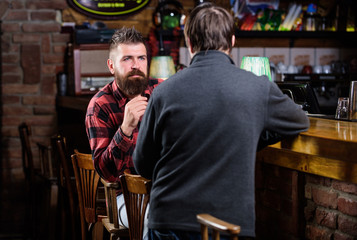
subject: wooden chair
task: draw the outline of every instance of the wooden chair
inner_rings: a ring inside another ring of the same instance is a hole
[[[104,187],[106,200],[106,208],[107,216],[102,219],[102,222],[107,231],[109,232],[110,236],[110,240],[113,240],[122,237],[129,237],[129,229],[119,224],[118,216],[117,199],[117,192],[120,188],[120,184],[117,182],[108,182],[101,178],[101,182],[102,182]]]
[[[41,143],[37,143],[38,150],[39,154],[40,172],[35,176],[39,176],[39,190],[42,196],[40,206],[41,204],[41,212],[45,211],[48,215],[48,216],[41,214],[42,218],[41,221],[43,224],[44,229],[40,229],[41,235],[44,235],[44,238],[51,240],[51,239],[55,239],[54,232],[56,232],[57,226],[58,197],[58,180],[57,175],[55,170],[55,166],[53,158],[53,150],[51,145],[46,145]]]
[[[26,209],[25,218],[27,222],[25,232],[26,237],[34,237],[34,210],[33,206],[34,200],[33,201],[34,193],[34,168],[32,151],[30,142],[31,130],[30,126],[25,123],[23,123],[18,126],[19,135],[21,143],[22,160],[23,166],[23,170],[25,177],[25,188],[27,201],[26,202]]]
[[[79,209],[77,206],[76,202],[78,202],[77,194],[76,185],[73,168],[71,162],[71,158],[68,153],[67,148],[66,138],[58,134],[51,138],[51,143],[53,151],[53,158],[55,159],[58,179],[57,177],[58,191],[58,198],[59,206],[58,217],[59,221],[58,223],[60,230],[60,239],[70,239],[74,240],[80,238],[80,231],[76,230],[80,228],[80,218]]]
[[[140,176],[131,174],[126,170],[123,175],[120,176],[120,182],[121,184],[125,202],[128,219],[129,227],[129,234],[131,240],[142,240],[143,236],[144,220],[146,211],[150,198],[151,185],[151,181]]]
[[[77,150],[71,157],[76,181],[76,185],[78,194],[78,199],[80,212],[81,226],[81,232],[82,240],[91,239],[91,237],[95,238],[99,238],[103,237],[103,233],[101,227],[95,229],[99,232],[93,232],[95,227],[96,223],[101,223],[100,214],[98,214],[96,204],[97,206],[97,193],[99,181],[100,178],[95,169],[93,165],[92,156],[93,155],[89,154],[79,153]]]
[[[208,228],[212,229],[212,240],[219,240],[220,238],[220,233],[225,233],[229,234],[230,239],[233,240],[238,240],[238,235],[240,232],[240,226],[229,223],[214,217],[212,215],[208,214],[198,214],[196,217],[201,226],[201,236],[202,240],[207,240],[209,239],[208,232]]]
[[[23,123],[18,126],[22,149],[23,170],[25,175],[26,187],[26,224],[26,236],[41,239],[51,239],[55,236],[51,233],[55,232],[56,226],[57,195],[58,191],[56,181],[56,177],[53,173],[53,170],[50,174],[50,169],[49,165],[52,164],[51,147],[43,144],[37,143],[37,145],[39,152],[39,161],[41,168],[35,168],[30,137],[31,139],[31,128],[27,123]]]

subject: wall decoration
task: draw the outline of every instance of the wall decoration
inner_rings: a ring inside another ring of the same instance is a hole
[[[143,9],[151,0],[67,0],[68,4],[73,8],[79,12],[87,16],[98,19],[110,20],[113,19],[118,19],[120,16],[134,13],[139,11]]]

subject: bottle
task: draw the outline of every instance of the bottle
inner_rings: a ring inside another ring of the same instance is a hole
[[[318,23],[317,6],[314,4],[312,3],[308,5],[304,19],[303,30],[306,31],[315,31],[319,28],[317,27]]]

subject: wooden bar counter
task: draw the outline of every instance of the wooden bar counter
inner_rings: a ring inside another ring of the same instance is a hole
[[[301,133],[297,136],[282,141],[274,145],[269,146],[258,152],[257,156],[256,171],[256,226],[257,240],[264,239],[302,239],[306,240],[319,239],[357,239],[357,122],[340,121],[332,119],[325,119],[310,116],[310,127],[308,131]]]
[[[308,173],[353,183],[357,183],[357,122],[353,122],[320,118],[310,117],[310,127],[308,131],[301,133],[296,137],[284,140],[274,145],[268,146],[257,154],[257,160],[276,165]]]

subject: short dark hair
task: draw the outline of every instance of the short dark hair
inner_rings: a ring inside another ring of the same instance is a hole
[[[209,50],[232,50],[232,37],[235,31],[234,20],[232,16],[228,11],[221,7],[217,6],[209,2],[205,3],[201,4],[194,8],[190,14],[188,19],[185,25],[184,31],[185,37],[189,39],[194,52]]]
[[[122,28],[115,31],[110,41],[110,52],[113,48],[114,49],[120,44],[134,44],[143,43],[145,46],[147,48],[145,40],[141,33],[139,32],[133,27],[132,28],[122,27]]]

